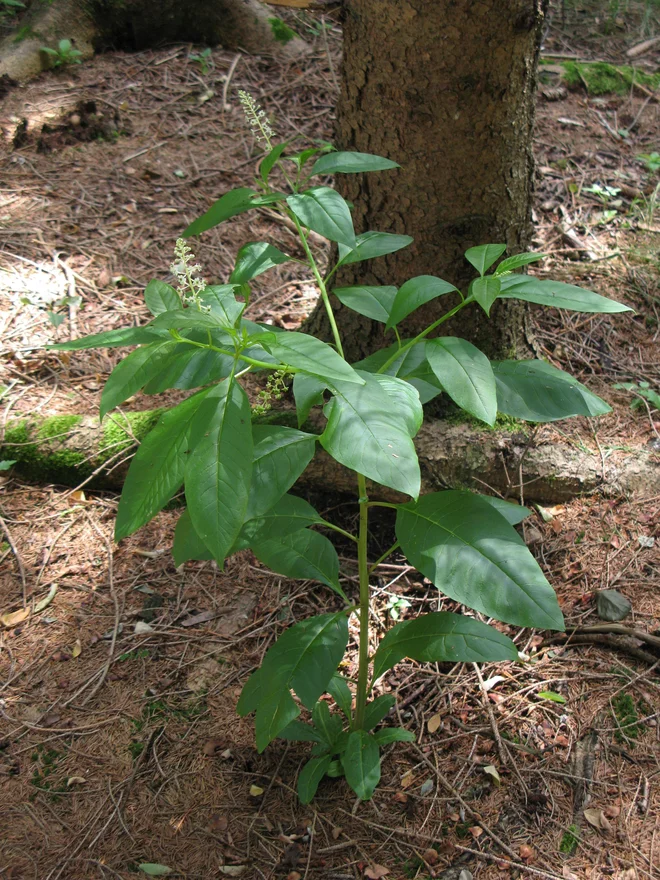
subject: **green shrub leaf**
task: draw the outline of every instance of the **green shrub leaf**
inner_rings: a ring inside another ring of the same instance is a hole
[[[155,316],[163,312],[177,310],[182,308],[182,304],[181,299],[177,291],[171,286],[158,280],[152,280],[147,285],[144,296],[147,307],[151,313]]]
[[[374,681],[404,658],[427,662],[491,662],[518,659],[518,652],[514,643],[494,628],[472,618],[448,612],[435,612],[397,623],[383,638],[374,656],[373,677]]]
[[[490,362],[482,352],[469,342],[457,337],[441,337],[426,342],[425,351],[426,358],[443,389],[463,410],[492,426],[497,416],[497,400],[495,380]]]
[[[496,277],[512,271],[516,269],[546,258],[549,255],[542,253],[523,253],[508,257],[501,262],[497,267],[494,273]]]
[[[506,245],[502,244],[487,244],[468,249],[465,253],[465,257],[478,272],[482,276],[506,250]]]
[[[470,292],[472,296],[480,305],[487,315],[490,315],[490,310],[493,304],[498,297],[501,289],[501,282],[499,278],[492,275],[478,278],[470,285]]]
[[[374,736],[362,730],[356,730],[351,733],[348,739],[346,750],[342,756],[342,763],[346,779],[350,787],[361,800],[369,800],[380,780],[380,754],[378,744]]]
[[[178,343],[171,339],[167,341],[161,340],[138,348],[122,360],[113,370],[105,384],[101,397],[100,414],[101,419],[111,410],[122,403],[137,392],[162,371],[176,350]]]
[[[68,351],[86,350],[96,348],[108,348],[147,344],[159,341],[172,341],[167,331],[153,329],[150,325],[143,327],[128,327],[90,335],[66,342],[53,344],[45,347],[49,350]]]
[[[378,745],[380,747],[396,742],[414,742],[416,738],[413,732],[407,730],[402,728],[382,728],[372,734]]]
[[[410,236],[374,231],[369,231],[358,236],[354,247],[350,248],[346,245],[339,244],[340,265],[344,265],[359,262],[393,253],[411,244],[413,240]]]
[[[227,193],[217,200],[205,214],[191,223],[182,235],[186,238],[200,234],[218,225],[225,220],[259,206],[267,205],[287,198],[285,193],[274,193],[263,196],[248,188],[238,188]]]
[[[292,428],[273,425],[254,425],[252,429],[254,461],[246,519],[252,520],[267,513],[294,484],[314,455],[317,437]]]
[[[285,494],[269,511],[245,523],[238,538],[236,549],[244,549],[268,540],[278,540],[314,524],[323,524],[324,520],[312,506],[303,499],[292,495]]]
[[[339,193],[328,187],[318,186],[299,194],[292,195],[287,198],[287,205],[304,226],[316,232],[331,241],[340,242],[351,248],[355,248],[356,242],[352,219],[348,205]]]
[[[332,755],[324,755],[326,756],[311,758],[304,766],[298,775],[297,790],[299,799],[302,804],[306,804],[310,803],[315,795],[319,785],[326,773],[332,761]]]
[[[340,709],[349,720],[351,716],[352,700],[352,694],[346,679],[338,673],[335,674],[327,686],[327,691]]]
[[[499,513],[505,518],[510,525],[514,525],[518,524],[531,515],[531,511],[526,507],[514,502],[510,502],[494,496],[479,495],[479,498],[487,502]]]
[[[370,731],[383,720],[396,703],[396,698],[390,694],[386,694],[378,697],[366,706],[364,718],[364,730]]]
[[[357,287],[336,288],[332,291],[342,304],[354,311],[371,319],[383,323],[387,322],[397,291],[397,287],[385,286],[355,286]]]
[[[324,392],[326,387],[326,383],[314,376],[309,375],[305,373],[295,373],[293,381],[293,393],[296,406],[298,425],[300,427],[305,423],[312,408],[318,405],[322,405]]]
[[[211,560],[213,556],[195,530],[187,508],[180,516],[176,526],[172,551],[172,556],[177,567],[190,560],[198,560],[202,561]]]
[[[363,380],[358,376],[350,365],[330,346],[315,337],[299,332],[267,332],[259,335],[259,343],[262,345],[283,363],[331,382],[341,381],[362,384]]]
[[[250,242],[239,248],[234,269],[230,277],[230,283],[243,284],[262,273],[275,266],[291,260],[289,256],[266,242]]]
[[[440,296],[457,291],[456,287],[448,282],[434,276],[424,275],[407,280],[398,290],[390,311],[389,319],[386,324],[386,329],[390,329],[395,326],[410,314],[424,304]]]
[[[332,589],[345,599],[345,595],[339,584],[339,560],[333,544],[323,535],[305,528],[277,540],[263,541],[253,548],[254,554],[263,564],[276,573],[295,579],[320,581]]]
[[[311,174],[362,173],[392,169],[400,167],[396,162],[376,155],[356,152],[331,152],[320,157],[312,168]]]
[[[466,492],[450,490],[422,496],[418,501],[399,506],[397,514],[396,534],[403,551],[414,566],[448,596],[494,618],[521,626],[563,630],[564,623],[555,595],[534,558],[516,531],[488,501]]]
[[[214,383],[230,374],[233,364],[233,358],[209,349],[202,349],[186,343],[181,343],[172,350],[172,354],[163,367],[164,368],[144,386],[144,393],[151,395],[170,389],[188,390]]]
[[[501,299],[509,298],[523,300],[532,303],[588,313],[614,313],[632,311],[629,307],[589,290],[568,284],[526,275],[512,275],[501,278]]]

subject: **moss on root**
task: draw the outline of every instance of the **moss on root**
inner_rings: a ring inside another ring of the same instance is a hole
[[[81,452],[66,448],[57,448],[58,439],[64,439],[80,424],[83,416],[76,415],[46,417],[35,430],[35,424],[28,419],[9,424],[6,428],[1,454],[12,454],[19,462],[19,468],[22,474],[32,480],[51,482],[69,481],[76,478],[83,479],[91,473],[92,469],[86,461],[85,455]]]
[[[131,447],[135,441],[141,442],[149,431],[154,428],[164,411],[163,409],[138,412],[112,414],[104,419],[102,425],[103,436],[99,446],[99,463],[105,458],[115,455],[124,449]]]
[[[624,95],[628,93],[634,83],[651,91],[655,91],[660,84],[660,73],[648,74],[628,66],[617,66],[604,62],[585,63],[569,61],[563,64],[563,79],[569,88],[586,88],[588,93],[594,96],[614,93]]]

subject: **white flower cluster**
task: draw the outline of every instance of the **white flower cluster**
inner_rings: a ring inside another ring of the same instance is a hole
[[[263,141],[270,150],[271,146],[271,139],[276,135],[271,126],[265,113],[256,102],[252,95],[242,90],[238,90],[239,98],[247,121],[254,135],[258,141]]]
[[[170,270],[177,280],[177,289],[183,302],[196,307],[200,311],[210,313],[210,307],[202,304],[200,298],[201,293],[207,285],[200,275],[202,269],[201,265],[193,263],[195,256],[185,240],[180,238],[175,243],[175,255],[176,261],[170,265]]]

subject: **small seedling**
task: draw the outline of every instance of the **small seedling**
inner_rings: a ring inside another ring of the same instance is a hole
[[[58,44],[56,49],[44,46],[40,48],[42,52],[51,58],[51,67],[55,68],[73,64],[77,64],[81,63],[82,53],[73,46],[71,41],[67,39],[61,39]]]
[[[638,160],[642,161],[647,171],[653,174],[660,172],[660,153],[656,152],[653,152],[649,154],[639,154],[637,157]]]
[[[493,427],[499,414],[536,423],[609,412],[610,407],[570,375],[542,360],[491,361],[474,345],[458,337],[431,335],[464,308],[489,312],[497,299],[512,299],[581,312],[629,312],[627,306],[578,287],[515,272],[544,256],[528,252],[503,258],[505,244],[484,244],[465,251],[476,276],[465,292],[436,276],[415,276],[400,286],[330,286],[335,273],[343,266],[393,253],[411,244],[410,236],[379,231],[355,232],[349,203],[324,181],[333,174],[395,172],[398,163],[372,154],[327,151],[325,144],[294,152],[290,141],[277,143],[268,118],[250,95],[240,93],[248,123],[265,150],[254,185],[228,191],[183,233],[196,236],[252,209],[266,205],[297,231],[301,252],[315,282],[332,331],[331,344],[302,332],[277,329],[245,319],[253,278],[294,258],[268,242],[249,242],[239,249],[233,271],[225,284],[207,285],[186,241],[177,242],[172,270],[177,287],[153,279],[146,288],[145,301],[154,318],[145,326],[122,328],[50,347],[66,351],[100,347],[139,346],[115,367],[101,395],[102,417],[139,391],[198,390],[164,415],[143,441],[127,473],[117,515],[115,538],[121,540],[149,522],[184,484],[187,507],[176,527],[173,554],[177,567],[190,560],[215,560],[221,568],[234,552],[250,549],[261,563],[284,577],[318,581],[334,592],[334,610],[296,622],[271,646],[243,688],[237,708],[240,715],[255,713],[256,742],[260,753],[276,738],[312,743],[311,755],[298,777],[298,797],[308,804],[324,777],[343,777],[360,799],[370,799],[381,777],[380,749],[390,743],[415,741],[413,731],[383,724],[397,700],[391,693],[379,694],[379,680],[405,657],[421,662],[517,662],[515,642],[476,616],[442,610],[397,620],[380,641],[372,641],[369,616],[374,614],[368,541],[370,516],[376,506],[388,508],[395,520],[395,541],[379,562],[396,551],[447,596],[486,617],[518,626],[562,630],[565,624],[554,591],[514,527],[531,512],[522,506],[462,489],[421,494],[421,472],[413,439],[423,423],[422,405],[443,393],[472,418]],[[355,534],[323,518],[307,501],[289,492],[316,452],[317,446],[354,473],[358,526]],[[334,300],[383,326],[385,348],[353,365],[346,360]],[[316,407],[320,435],[278,424],[269,410],[291,380],[299,427]],[[354,543],[359,587],[348,596],[340,576],[340,559],[328,533]],[[450,307],[414,337],[403,337],[398,328],[411,313],[428,302],[450,302]],[[311,231],[337,245],[336,261],[324,272],[310,246]],[[349,617],[360,634],[354,677],[338,673],[349,642]],[[261,371],[270,377],[257,404],[252,407],[239,377]],[[378,500],[379,485],[406,497],[401,503]],[[277,189],[272,184],[271,171],[279,170]]]
[[[652,409],[660,410],[660,393],[651,387],[649,381],[640,381],[638,382],[633,382],[617,383],[612,386],[616,389],[625,390],[630,392],[635,396],[630,404],[630,408],[634,410],[638,409],[644,406],[644,400],[651,404]]]
[[[212,49],[208,47],[199,53],[190,53],[188,59],[199,64],[202,76],[206,76],[211,68],[214,66],[212,59]]]

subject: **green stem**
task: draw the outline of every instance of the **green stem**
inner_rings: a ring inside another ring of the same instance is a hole
[[[399,547],[399,541],[397,540],[392,546],[373,563],[369,569],[370,576],[372,572]]]
[[[370,507],[382,507],[394,509],[398,509],[399,505],[394,503],[386,502],[371,501],[368,505]]]
[[[368,497],[366,491],[366,481],[364,475],[358,474],[359,509],[358,562],[360,597],[359,661],[355,711],[352,726],[352,730],[359,730],[363,728],[368,689],[369,667],[369,620],[370,600],[367,549],[368,523]]]
[[[411,348],[435,329],[455,315],[459,311],[472,300],[465,299],[439,319],[430,325],[423,331],[398,349],[377,371],[377,373],[384,373],[394,361],[395,361],[405,352]]]
[[[357,543],[359,539],[354,535],[338,526],[323,519],[323,522],[318,524],[331,529],[349,539]]]
[[[291,212],[291,218],[295,224],[303,247],[321,294],[325,309],[328,316],[336,348],[339,354],[344,358],[344,353],[341,339],[327,291],[325,283],[319,271],[318,267],[308,244],[301,225],[297,217]]]
[[[257,360],[243,354],[239,354],[213,345],[197,342],[180,336],[177,332],[171,331],[173,337],[176,341],[189,344],[198,347],[214,351],[233,358],[236,357],[252,366],[271,370],[273,371],[284,370],[289,373],[296,373],[301,371],[299,369],[285,364],[274,364]]]

